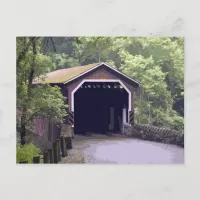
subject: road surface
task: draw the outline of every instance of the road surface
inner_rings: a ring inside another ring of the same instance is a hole
[[[83,144],[87,144],[84,148],[80,148],[83,152],[85,156],[85,163],[104,164],[114,164],[112,163],[121,164],[184,164],[184,149],[180,147],[173,145],[154,142],[150,141],[146,141],[132,138],[115,138],[104,136],[106,137],[98,138],[97,139],[92,136],[90,137],[85,137],[79,141]]]

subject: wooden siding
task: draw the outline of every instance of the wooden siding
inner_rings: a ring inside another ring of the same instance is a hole
[[[60,137],[60,127],[59,127],[55,124],[45,119],[41,118],[38,117],[33,120],[34,128],[35,126],[34,133],[35,135],[43,137],[44,141],[54,142],[54,141]]]
[[[94,79],[108,79],[106,80],[113,79],[117,79],[121,80],[126,87],[131,91],[132,97],[133,99],[133,94],[135,90],[135,87],[133,85],[129,84],[129,81],[121,75],[114,71],[104,66],[101,67],[86,74],[81,77],[78,78],[72,82],[65,86],[66,91],[67,89],[68,95],[68,101],[69,109],[71,106],[71,94],[74,89],[80,84],[83,79],[89,79],[87,80]],[[132,98],[131,107],[133,111],[133,100]]]

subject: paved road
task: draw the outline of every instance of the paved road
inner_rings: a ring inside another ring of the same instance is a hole
[[[85,163],[92,163],[107,164],[111,163],[124,164],[184,164],[184,149],[173,145],[159,143],[129,138],[109,139],[102,139],[97,141],[88,138],[86,142],[88,146],[84,148],[83,151],[85,155]]]

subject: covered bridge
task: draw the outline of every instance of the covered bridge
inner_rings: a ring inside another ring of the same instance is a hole
[[[96,63],[89,65],[58,70],[48,73],[45,82],[53,86],[56,85],[60,87],[64,96],[68,98],[66,102],[69,105],[68,110],[68,114],[65,125],[77,134],[83,134],[87,132],[99,133],[114,132],[119,132],[123,133],[123,129],[124,125],[134,125],[134,93],[139,86],[139,83],[131,78],[105,63]]]

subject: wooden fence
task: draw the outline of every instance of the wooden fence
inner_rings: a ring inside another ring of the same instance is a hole
[[[60,162],[61,161],[61,157],[65,157],[68,156],[68,152],[67,151],[68,149],[72,149],[72,138],[70,137],[66,137],[62,136],[58,139],[56,139],[56,141],[52,143],[52,148],[49,149],[43,152],[43,160],[41,163],[41,157],[40,155],[35,157],[33,157],[33,163],[36,164],[42,163],[49,164],[47,163],[55,164]],[[20,164],[28,163],[28,161],[21,161]]]

